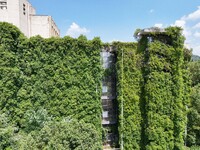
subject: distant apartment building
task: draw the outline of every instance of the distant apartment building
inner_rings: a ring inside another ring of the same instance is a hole
[[[39,35],[45,38],[54,37],[58,37],[60,36],[60,32],[58,28],[53,20],[51,16],[43,15],[36,15],[36,11],[32,6],[28,0],[0,0],[0,21],[3,22],[7,22],[11,23],[16,26],[23,32],[25,36],[29,37]]]

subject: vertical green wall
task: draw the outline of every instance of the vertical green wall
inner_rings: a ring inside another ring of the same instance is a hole
[[[133,149],[135,150],[140,149],[141,133],[141,122],[142,122],[140,106],[141,84],[142,78],[141,69],[141,59],[140,55],[137,54],[137,44],[135,43],[114,43],[113,45],[115,46],[117,53],[117,65],[116,63],[117,71],[117,97],[119,105],[119,132],[120,136],[119,139],[121,147],[123,143],[124,150],[125,149]]]
[[[1,99],[0,104],[0,113],[4,113],[8,114],[10,121],[23,129],[24,115],[28,110],[36,110],[41,107],[45,108],[52,117],[56,120],[60,120],[64,117],[71,117],[94,125],[99,134],[99,145],[101,145],[102,128],[101,121],[102,110],[101,101],[101,91],[102,71],[100,53],[102,46],[101,40],[97,37],[92,40],[87,40],[84,36],[74,39],[69,37],[44,39],[40,37],[35,37],[28,39],[24,37],[18,29],[7,23],[0,23],[0,54],[1,58],[0,63],[0,95]],[[183,150],[185,133],[187,107],[189,99],[190,85],[188,78],[188,72],[185,66],[187,63],[184,59],[184,48],[183,50],[184,38],[181,32],[181,28],[175,27],[170,27],[165,29],[166,33],[158,34],[151,33],[142,36],[137,43],[123,43],[117,42],[112,45],[116,54],[117,60],[116,64],[117,76],[117,98],[119,106],[119,144],[126,150]]]
[[[28,39],[22,35],[22,34],[17,28],[10,24],[6,23],[0,23],[0,54],[1,58],[0,71],[0,113],[4,113],[8,114],[10,121],[20,128],[22,128],[25,120],[24,117],[28,110],[39,110],[41,107],[47,110],[48,114],[55,120],[61,120],[66,117],[68,117],[83,121],[94,125],[99,134],[98,140],[101,146],[101,135],[102,131],[101,118],[102,109],[101,102],[101,90],[102,70],[100,58],[100,53],[102,45],[100,38],[95,38],[92,40],[88,40],[83,35],[76,39],[70,37],[45,39],[38,36]]]
[[[187,68],[184,65],[188,63],[184,60],[184,38],[182,35],[182,29],[177,27],[170,27],[165,29],[165,32],[156,33],[152,32],[141,34],[138,44],[124,43],[115,43],[117,51],[117,64],[118,82],[117,87],[118,87],[119,115],[119,128],[121,148],[127,149],[158,150],[180,150],[184,149],[184,143],[187,107],[189,99],[189,85]]]

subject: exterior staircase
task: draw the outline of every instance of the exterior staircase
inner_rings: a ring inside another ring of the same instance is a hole
[[[102,125],[105,131],[105,138],[103,142],[104,144],[103,149],[106,150],[113,150],[117,149],[112,147],[118,147],[118,112],[116,96],[116,78],[115,63],[116,59],[114,54],[109,50],[103,49],[101,53],[101,55],[103,63],[103,67],[107,73],[105,73],[105,75],[102,81],[102,98],[101,96],[102,102],[102,106],[103,110],[102,115]]]

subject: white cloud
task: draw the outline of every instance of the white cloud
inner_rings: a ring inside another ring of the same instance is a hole
[[[158,23],[154,25],[155,27],[162,28],[164,26],[162,25],[164,24]]]
[[[191,33],[190,29],[186,28],[182,28],[185,30],[183,30],[183,34],[186,38],[192,35],[192,31]]]
[[[181,19],[180,20],[176,20],[174,25],[177,26],[184,28],[186,23],[186,21]]]
[[[200,38],[200,32],[196,31],[194,34],[195,37]]]
[[[82,34],[85,35],[89,33],[90,31],[84,27],[80,27],[79,25],[74,22],[73,22],[68,29],[66,35],[76,38]]]
[[[191,49],[190,45],[187,43],[185,43],[185,47],[189,49]]]
[[[200,28],[200,22],[198,23],[192,27],[195,29]]]
[[[186,38],[185,46],[187,47],[191,47],[193,50],[193,54],[198,55],[200,56],[200,39],[199,41],[200,35],[200,31],[199,33],[200,25],[200,6],[198,6],[197,10],[180,18],[181,19],[176,20],[174,24],[172,25],[178,26],[183,28],[183,33]]]
[[[150,13],[153,13],[154,11],[154,9],[149,10]]]
[[[183,19],[188,20],[195,20],[200,19],[200,6],[197,7],[199,8],[195,11],[186,16],[183,17]]]

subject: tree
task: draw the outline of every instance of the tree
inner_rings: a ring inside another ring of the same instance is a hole
[[[9,114],[8,119],[14,124],[18,126],[20,130],[25,128],[26,132],[37,130],[43,126],[40,120],[43,114],[37,111],[42,106],[55,120],[60,121],[63,117],[72,116],[78,120],[83,119],[85,122],[94,124],[98,132],[99,137],[101,137],[102,130],[101,121],[101,87],[102,71],[100,59],[101,41],[98,37],[90,40],[83,36],[76,39],[70,37],[45,39],[39,36],[33,37],[26,39],[18,28],[8,23],[0,23],[0,99],[0,113],[5,113]]]
[[[45,125],[41,130],[30,133],[26,140],[22,141],[21,148],[26,149],[34,148],[39,150],[40,149],[51,149],[68,150],[72,150],[70,149],[77,150],[86,150],[90,149],[95,150],[99,150],[102,148],[98,133],[94,126],[94,125],[86,123],[83,121],[79,121],[67,118],[59,122],[51,121],[46,124]],[[33,140],[29,139],[34,139],[34,142]]]
[[[51,117],[49,117],[47,112],[46,109],[42,108],[37,109],[39,110],[28,110],[25,114],[25,119],[23,124],[24,130],[28,133],[32,132],[30,131],[35,131],[39,130],[43,128],[45,124],[51,120]]]
[[[6,114],[0,114],[0,149],[4,150],[4,149],[8,150],[15,149],[16,147],[17,142],[16,141],[16,134],[15,134],[18,129],[10,124],[9,125],[8,116],[7,118]]]
[[[191,76],[192,84],[191,98],[191,102],[189,107],[188,118],[187,133],[186,144],[189,146],[196,145],[200,145],[200,61],[195,61],[197,62],[190,62],[189,67],[190,72]]]
[[[194,86],[198,84],[199,82],[200,84],[200,61],[193,61],[195,62],[190,62],[189,67],[190,72],[191,74],[192,86]]]

